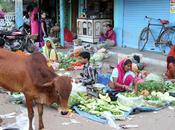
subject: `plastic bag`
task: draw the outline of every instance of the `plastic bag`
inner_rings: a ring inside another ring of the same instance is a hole
[[[72,86],[72,90],[71,94],[78,92],[86,92],[87,91],[85,86],[82,85],[82,83],[74,83],[73,81]]]
[[[118,99],[118,101],[123,105],[130,107],[138,107],[143,105],[144,103],[143,96],[135,97],[129,97],[123,96],[123,95],[119,93],[118,95],[117,93]]]
[[[28,114],[26,109],[22,109],[22,111],[20,108],[21,113],[17,116],[16,117],[16,122],[12,124],[8,124],[4,126],[1,127],[4,129],[11,129],[9,128],[13,129],[11,128],[15,129],[24,130],[28,130],[29,129],[29,125]],[[35,120],[33,117],[33,124],[32,122],[33,130],[35,130],[34,124],[34,120]]]
[[[108,123],[109,126],[116,129],[120,129],[119,124],[118,126],[115,122],[115,119],[113,115],[109,112],[105,112],[101,115],[107,119]]]

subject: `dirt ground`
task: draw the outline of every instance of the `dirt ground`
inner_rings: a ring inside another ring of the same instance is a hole
[[[44,109],[44,113],[43,117],[45,126],[45,130],[83,130],[110,130],[114,130],[114,128],[111,128],[109,125],[105,124],[98,123],[85,118],[79,116],[79,115],[75,114],[70,118],[66,118],[60,115],[59,112],[54,109],[49,107],[45,107]],[[130,128],[130,130],[175,130],[175,122],[174,124],[175,118],[175,109],[170,107],[171,108],[166,108],[159,111],[153,112],[137,113],[139,114],[131,115],[127,120],[123,121],[116,121],[116,124],[121,124],[138,125],[138,128]],[[20,109],[27,109],[22,105],[17,105],[10,103],[9,102],[9,95],[0,93],[0,115],[9,114],[7,113],[15,112],[19,112]],[[154,72],[161,75],[166,72],[166,68],[161,66],[153,65],[147,62],[147,66],[148,67],[144,68],[150,72]],[[112,65],[116,65],[118,59],[115,55],[105,60],[104,59],[104,63],[109,63]],[[15,118],[11,118],[13,119],[3,119],[2,125],[7,123],[11,123],[15,122]],[[38,125],[37,110],[35,106],[35,124],[36,130]]]
[[[106,124],[101,124],[79,116],[80,115],[74,114],[72,118],[66,118],[60,115],[59,112],[54,109],[49,107],[45,107],[44,111],[44,115],[43,117],[45,126],[45,130],[70,130],[68,129],[75,130],[93,130],[97,129],[102,130],[112,130],[115,128],[112,128]],[[150,112],[140,113],[133,115],[130,116],[127,120],[123,121],[116,121],[116,124],[121,124],[138,125],[138,128],[130,128],[130,130],[174,130],[175,128],[175,122],[174,124],[175,118],[175,109],[170,107],[171,108],[166,108],[162,110],[154,112]],[[19,112],[20,109],[27,109],[22,105],[15,105],[11,103],[9,103],[9,96],[6,94],[0,94],[0,115],[7,114],[13,112]],[[159,74],[161,74],[165,72],[164,68],[160,66],[151,65],[147,64],[149,65],[146,68],[147,70],[152,72],[153,71]],[[3,123],[1,124],[11,123],[15,122],[15,118],[11,119],[3,119]],[[37,110],[35,106],[35,124],[36,130],[37,130],[38,123],[37,114]],[[105,63],[109,63],[108,59],[106,59]],[[71,121],[75,122],[77,123],[72,123]]]
[[[123,121],[116,121],[116,124],[138,125],[138,128],[130,128],[130,130],[174,130],[175,126],[175,109],[170,107],[171,108],[166,108],[159,111],[153,112],[137,113],[139,114],[131,115],[127,120]],[[45,130],[70,130],[68,129],[75,130],[96,130],[94,129],[101,130],[112,130],[115,128],[112,128],[105,124],[101,124],[90,120],[79,116],[80,115],[75,114],[70,118],[66,118],[60,115],[58,111],[49,107],[45,107],[44,110],[44,115],[43,117],[45,126]],[[20,108],[21,109],[26,109],[24,106],[20,105],[15,105],[8,102],[8,95],[4,94],[0,94],[0,115],[7,114],[13,112],[18,112]],[[15,118],[14,118],[10,120],[8,119],[3,119],[3,123],[1,124],[5,124],[11,122],[15,122]],[[37,115],[37,110],[35,106],[35,126],[37,129],[37,120],[38,122]],[[71,119],[74,122],[76,123],[71,123]]]

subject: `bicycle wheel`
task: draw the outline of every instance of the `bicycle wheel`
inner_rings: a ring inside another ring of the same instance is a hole
[[[166,30],[161,33],[159,45],[158,45],[161,51],[161,52],[166,53],[167,50],[168,52],[175,41],[175,29],[171,28],[170,28]]]
[[[139,38],[138,45],[138,49],[141,51],[143,51],[146,45],[146,44],[148,41],[149,28],[147,27],[145,27],[141,32]]]

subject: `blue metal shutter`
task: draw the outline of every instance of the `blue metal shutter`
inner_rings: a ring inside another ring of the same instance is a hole
[[[149,17],[165,19],[169,20],[169,16],[170,14],[169,12],[170,8],[169,1],[167,0],[124,0],[124,21],[123,40],[123,45],[128,47],[137,48],[138,48],[138,39],[141,31],[146,25],[147,27],[147,21],[145,18],[145,16],[149,16]],[[155,48],[154,45],[153,39],[149,39],[149,41],[147,45],[146,44],[146,49],[149,50],[151,48]],[[154,29],[155,27],[152,29],[156,31],[159,29]],[[154,21],[152,22],[156,22],[158,21]]]

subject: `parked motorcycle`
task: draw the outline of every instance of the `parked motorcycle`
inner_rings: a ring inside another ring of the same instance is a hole
[[[28,33],[24,31],[26,30],[22,31],[15,30],[10,32],[5,31],[7,32],[1,31],[0,34],[0,39],[3,40],[4,40],[5,44],[5,48],[7,48],[13,51],[20,50],[24,51],[26,48],[26,52],[27,50],[30,54],[31,53],[34,51],[34,43],[32,39],[31,40],[30,35],[26,34]]]
[[[24,49],[25,49],[29,52],[31,53],[34,52],[35,47],[34,46],[34,42],[32,38],[31,39],[30,31],[31,31],[29,27],[24,24],[24,25],[19,28],[20,31],[24,34],[25,34],[26,38],[25,36],[25,40],[24,43],[26,43],[23,48]]]

